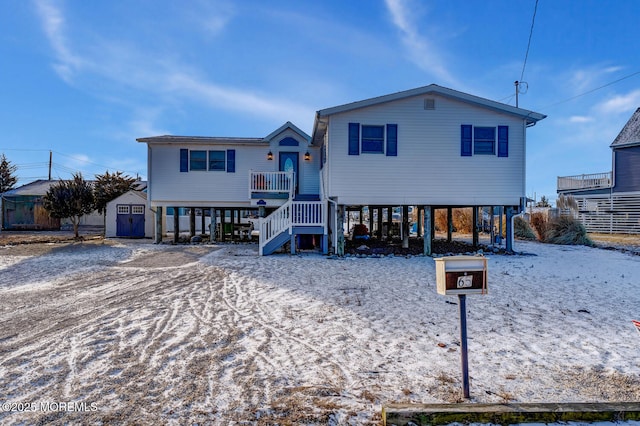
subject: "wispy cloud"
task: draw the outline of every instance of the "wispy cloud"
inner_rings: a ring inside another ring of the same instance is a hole
[[[460,86],[446,66],[443,56],[431,42],[423,35],[418,30],[412,18],[412,14],[418,8],[411,4],[412,0],[385,0],[388,9],[391,15],[392,22],[400,31],[403,43],[408,52],[409,57],[411,61],[424,71],[432,73],[436,77],[448,84]]]
[[[302,119],[309,120],[313,115],[313,110],[301,104],[279,99],[268,94],[261,94],[250,90],[216,84],[198,70],[194,70],[181,62],[174,52],[144,51],[132,44],[104,39],[93,33],[91,39],[69,41],[63,9],[52,0],[36,0],[35,4],[43,29],[56,57],[55,71],[68,84],[78,85],[91,94],[137,109],[130,99],[135,92],[136,97],[151,98],[161,103],[173,104],[183,102],[196,102],[217,110],[236,111],[268,119],[289,120]],[[220,30],[229,14],[221,13],[217,24],[211,13],[205,14],[214,20],[207,23]],[[145,119],[137,124],[138,128],[157,129],[153,121]],[[80,49],[83,45],[91,42],[90,48]],[[88,81],[90,84],[79,84],[77,80]],[[81,56],[77,51],[88,52]]]
[[[592,117],[584,116],[572,116],[569,118],[569,122],[572,123],[580,123],[578,124],[587,123],[593,121],[593,119]]]
[[[36,0],[35,4],[37,13],[42,23],[44,31],[53,49],[57,61],[54,65],[54,69],[63,80],[69,83],[72,78],[74,73],[80,70],[85,64],[85,60],[72,52],[65,34],[65,20],[62,13],[53,0]]]
[[[192,22],[202,31],[209,36],[215,36],[221,33],[235,14],[235,8],[233,4],[229,2],[219,1],[202,0],[197,2],[198,8],[188,7],[185,12],[188,20]]]
[[[619,114],[634,111],[640,104],[640,89],[625,94],[617,95],[607,100],[596,106],[597,111],[606,114]]]
[[[286,101],[274,99],[238,89],[221,86],[198,78],[186,73],[178,72],[166,77],[166,85],[164,89],[172,93],[204,101],[212,106],[225,105],[229,109],[245,112],[272,118],[299,116],[302,112],[307,118],[313,114],[313,110],[308,110],[304,106]]]
[[[597,64],[589,67],[573,70],[564,81],[568,81],[568,86],[574,94],[580,94],[593,89],[612,78],[611,75],[623,69],[622,67],[599,64]]]

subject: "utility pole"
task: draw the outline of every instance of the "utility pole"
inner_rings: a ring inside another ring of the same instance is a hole
[[[519,81],[515,81],[515,106],[518,107],[518,101],[519,85]]]
[[[52,162],[52,152],[50,149],[48,172],[48,180],[51,181]]]

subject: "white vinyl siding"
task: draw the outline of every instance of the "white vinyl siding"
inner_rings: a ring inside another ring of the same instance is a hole
[[[338,197],[339,204],[387,204],[468,205],[473,204],[518,205],[521,197],[525,195],[525,156],[524,125],[522,119],[441,97],[436,98],[436,110],[424,110],[424,97],[417,96],[401,100],[334,115],[330,117],[328,133],[329,196]],[[348,155],[348,123],[365,123],[371,125],[384,125],[388,123],[396,123],[398,127],[398,157],[370,155]],[[483,127],[509,126],[509,157],[504,158],[493,155],[483,155],[464,157],[460,155],[460,130],[462,123]]]
[[[319,167],[320,155],[318,147],[309,147],[304,139],[288,128],[272,140],[271,144],[242,145],[224,144],[176,144],[150,143],[149,166],[150,174],[149,195],[152,205],[199,207],[213,206],[220,207],[242,207],[251,205],[249,194],[249,174],[250,170],[271,172],[278,170],[278,152],[299,152],[299,192],[306,194],[319,194]],[[235,173],[222,173],[214,171],[180,172],[180,149],[209,152],[235,150]],[[277,142],[287,137],[294,137],[300,141],[299,146],[279,146]],[[269,161],[266,154],[271,149],[275,159]],[[310,152],[310,161],[304,161],[304,153]]]
[[[219,206],[249,206],[248,190],[249,170],[273,170],[273,163],[266,160],[267,145],[254,146],[211,145],[201,146],[195,145],[150,144],[151,156],[151,162],[150,166],[153,173],[153,179],[150,183],[151,195],[151,202],[155,205],[200,206],[214,205]],[[205,172],[179,172],[180,148],[198,151],[224,151],[235,148],[236,173]]]

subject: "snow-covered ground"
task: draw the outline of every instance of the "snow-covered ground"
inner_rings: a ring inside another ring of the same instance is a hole
[[[381,405],[394,402],[438,403],[460,401],[461,387],[458,298],[436,294],[434,259],[426,257],[366,259],[331,259],[318,254],[258,256],[256,245],[175,246],[136,241],[96,242],[0,247],[0,411],[0,423],[158,423],[271,424],[275,422],[298,424],[378,424]],[[489,255],[489,295],[467,296],[471,402],[576,402],[640,400],[640,335],[630,321],[640,318],[640,257],[628,253],[591,248],[516,242],[519,255]]]

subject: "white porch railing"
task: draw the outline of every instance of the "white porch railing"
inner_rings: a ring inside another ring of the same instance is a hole
[[[249,194],[250,198],[253,193],[288,193],[291,199],[295,193],[295,172],[264,172],[250,171],[249,182]]]
[[[326,226],[326,212],[325,203],[321,201],[294,201],[292,204],[292,226]]]
[[[587,174],[559,177],[557,179],[557,191],[566,190],[594,189],[605,188],[610,188],[612,183],[612,172],[604,172],[606,173]]]
[[[291,228],[292,224],[291,217],[291,208],[293,201],[289,200],[289,201],[270,214],[270,215],[260,220],[259,239],[259,254],[263,255],[264,246],[283,232]]]
[[[259,229],[259,253],[263,256],[263,248],[272,240],[288,229],[289,233],[294,226],[323,226],[325,235],[327,231],[326,216],[327,213],[326,202],[320,201],[295,201],[289,200],[268,216],[260,220]]]

